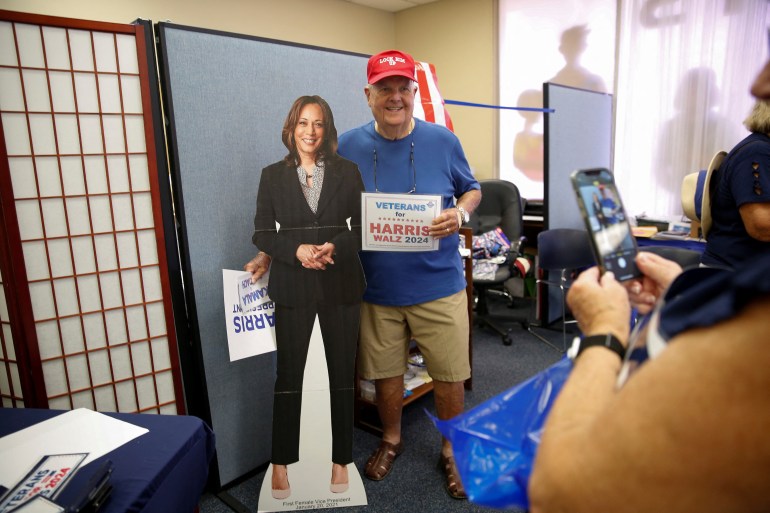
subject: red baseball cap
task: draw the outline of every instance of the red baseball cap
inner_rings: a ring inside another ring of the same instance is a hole
[[[402,76],[416,82],[415,73],[415,64],[413,58],[408,54],[395,50],[388,50],[372,56],[368,61],[367,70],[367,79],[369,84],[373,84],[385,78],[392,76]]]

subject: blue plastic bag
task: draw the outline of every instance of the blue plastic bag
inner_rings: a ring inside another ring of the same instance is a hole
[[[452,419],[443,421],[433,417],[433,421],[444,436],[451,441],[458,470],[469,499],[475,503],[496,508],[529,508],[527,489],[535,455],[541,439],[542,429],[550,409],[572,368],[572,361],[565,357],[555,364],[527,380]]]

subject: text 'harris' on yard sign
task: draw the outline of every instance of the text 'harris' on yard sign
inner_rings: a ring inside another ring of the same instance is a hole
[[[440,195],[424,195],[373,193],[362,193],[362,249],[372,251],[430,251],[439,249],[439,241],[428,235],[432,220],[440,214],[442,204]]]

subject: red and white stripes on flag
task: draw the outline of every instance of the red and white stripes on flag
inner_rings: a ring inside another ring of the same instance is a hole
[[[451,119],[444,106],[444,102],[438,88],[437,78],[435,68],[432,64],[426,62],[416,61],[415,65],[418,84],[418,91],[414,107],[414,116],[420,119],[442,125],[453,131],[453,127]]]

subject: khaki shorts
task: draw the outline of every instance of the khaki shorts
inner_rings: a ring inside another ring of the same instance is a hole
[[[358,355],[358,371],[364,379],[381,379],[402,375],[406,372],[410,341],[414,340],[423,356],[429,375],[435,380],[447,382],[459,382],[470,378],[469,345],[469,329],[466,291],[462,290],[456,294],[422,304],[407,306],[386,306],[363,302],[361,307],[360,340]]]

